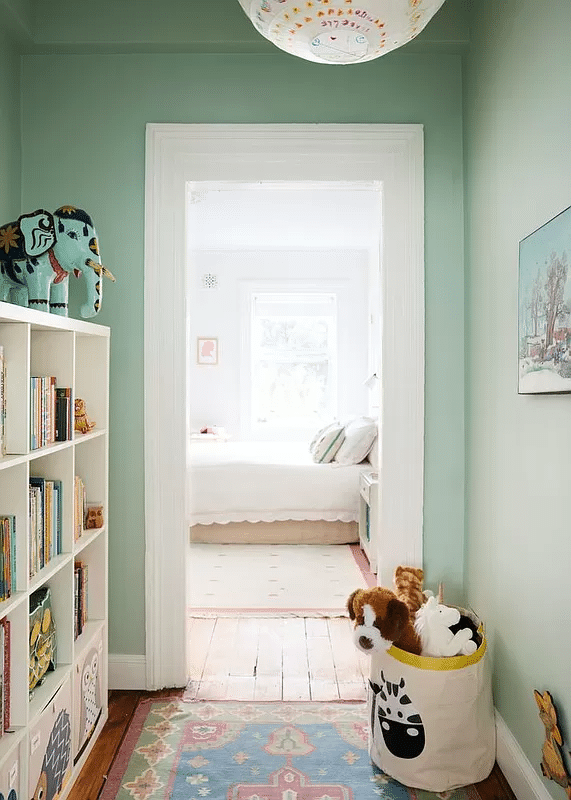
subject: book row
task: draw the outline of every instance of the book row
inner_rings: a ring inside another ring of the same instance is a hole
[[[88,565],[81,561],[76,561],[74,565],[74,637],[76,640],[81,633],[87,621],[88,613]]]
[[[4,456],[6,453],[6,384],[6,372],[4,352],[4,348],[0,344],[0,456]]]
[[[14,515],[0,516],[0,602],[9,598],[15,590],[16,574],[16,519]]]
[[[77,541],[81,536],[86,523],[87,507],[86,487],[83,481],[79,476],[75,476],[74,481],[74,540]]]
[[[62,545],[62,482],[58,480],[47,479],[42,477],[30,477],[29,484],[29,516],[30,520],[29,533],[29,574],[31,578],[40,570],[55,556],[63,552]]]
[[[34,450],[57,442],[71,440],[73,436],[73,425],[72,392],[70,387],[57,387],[55,376],[33,376],[31,380],[30,448]]]
[[[11,624],[9,619],[6,617],[0,620],[0,729],[0,736],[10,730],[11,724],[10,682],[11,659]]]

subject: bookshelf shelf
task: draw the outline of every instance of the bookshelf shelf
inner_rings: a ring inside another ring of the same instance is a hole
[[[75,542],[74,553],[76,556],[80,553],[96,539],[100,536],[105,536],[105,525],[101,528],[89,530],[84,530],[80,538]]]
[[[47,565],[43,568],[35,575],[30,579],[29,586],[30,593],[41,587],[53,577],[61,568],[70,563],[73,557],[71,553],[65,553],[54,557],[54,558],[49,561]]]
[[[29,455],[7,455],[0,458],[0,470],[4,469],[8,469],[19,464],[27,464],[29,460]]]
[[[54,671],[47,673],[45,680],[42,684],[35,692],[29,703],[29,716],[31,721],[39,714],[40,714],[56,693],[63,681],[65,677],[69,675],[71,671],[71,664],[60,664]]]
[[[29,456],[29,460],[32,461],[35,459],[43,457],[52,453],[73,448],[73,440],[59,443],[48,445],[30,450]]]
[[[108,673],[107,669],[108,453],[109,328],[0,302],[0,596],[10,595],[0,602],[0,795],[7,797],[14,788],[18,797],[34,796],[43,756],[58,719],[69,719],[70,746],[68,771],[59,800],[64,800],[107,718]],[[97,682],[97,696],[100,701],[91,731],[79,727],[87,666]],[[73,431],[73,398],[82,398],[96,427],[86,434]],[[106,525],[87,531],[80,522],[88,504],[102,505]],[[30,600],[44,599],[39,617],[30,618]],[[30,646],[34,646],[36,672],[30,672]],[[30,675],[40,675],[42,680],[30,690]],[[83,500],[76,493],[77,478],[82,482]]]
[[[106,436],[106,430],[96,429],[86,434],[76,433],[74,436],[73,442],[75,445],[90,441],[97,438]]]
[[[27,602],[29,596],[27,592],[19,592],[19,591],[12,594],[7,600],[0,602],[0,619],[12,613],[13,610],[23,603]]]
[[[15,726],[0,739],[0,763],[22,742],[26,735],[28,729],[24,726]]]
[[[97,634],[103,628],[104,622],[103,620],[91,620],[86,625],[82,632],[74,643],[74,652],[80,653]]]

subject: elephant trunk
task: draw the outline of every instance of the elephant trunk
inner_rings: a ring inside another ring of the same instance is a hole
[[[113,281],[116,280],[110,271],[100,263],[89,258],[84,262],[87,268],[84,272],[87,286],[87,301],[81,308],[81,316],[84,318],[95,316],[98,312],[101,306],[102,290],[102,276],[107,277]]]

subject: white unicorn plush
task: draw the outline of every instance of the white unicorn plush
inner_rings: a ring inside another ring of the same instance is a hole
[[[454,634],[449,626],[457,624],[460,620],[461,615],[458,609],[438,603],[437,597],[431,596],[421,608],[416,612],[414,625],[415,629],[421,640],[423,656],[438,657],[447,657],[459,655],[469,655],[477,650],[477,644],[472,637],[472,632],[470,628],[463,628]]]

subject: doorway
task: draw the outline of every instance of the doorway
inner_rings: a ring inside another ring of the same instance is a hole
[[[149,125],[147,129],[145,303],[146,633],[147,689],[184,685],[187,674],[185,560],[188,541],[187,472],[189,435],[187,355],[191,348],[185,330],[185,242],[184,197],[189,181],[319,180],[380,182],[384,190],[379,303],[381,308],[379,405],[381,410],[379,445],[380,473],[379,529],[382,537],[378,555],[379,583],[389,586],[396,563],[422,564],[422,519],[424,402],[423,177],[422,126],[412,125]]]
[[[353,646],[345,602],[353,589],[375,585],[361,550],[353,544],[358,538],[360,467],[313,466],[308,447],[316,432],[336,419],[378,417],[377,385],[367,388],[367,378],[378,371],[379,308],[378,295],[382,187],[379,183],[314,181],[192,182],[188,185],[186,214],[189,353],[189,415],[191,431],[191,460],[189,470],[190,526],[188,593],[190,675],[186,695],[196,699],[357,700],[365,699],[367,662]],[[321,493],[329,477],[336,486],[342,472],[346,492]],[[215,358],[205,359],[198,344],[215,342]],[[300,539],[299,544],[286,544],[288,537]],[[273,476],[279,470],[278,488]]]

